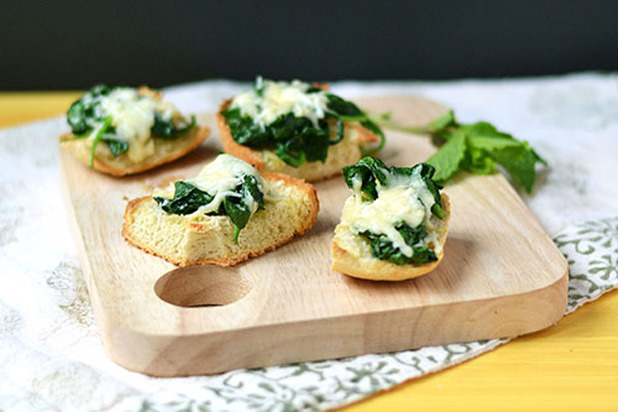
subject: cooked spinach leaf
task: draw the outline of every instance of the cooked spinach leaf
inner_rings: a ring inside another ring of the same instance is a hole
[[[119,87],[105,84],[99,84],[86,91],[82,98],[72,103],[67,113],[67,121],[76,139],[87,138],[97,129],[96,135],[92,143],[90,166],[93,167],[96,148],[100,142],[106,143],[115,158],[128,150],[129,146],[128,142],[118,137],[115,129],[112,125],[113,120],[110,116],[106,116],[100,108],[102,99],[109,95]],[[164,119],[159,112],[154,112],[155,120],[151,130],[152,135],[166,139],[175,139],[195,126],[195,118],[193,115],[189,124],[178,129],[171,120]]]
[[[100,97],[109,95],[116,87],[105,84],[98,84],[87,91],[82,98],[72,103],[67,113],[67,121],[71,128],[73,134],[77,136],[87,134],[93,131],[103,120],[103,116],[100,112],[99,107],[101,102]]]
[[[354,104],[317,87],[310,87],[306,93],[325,93],[327,98],[327,109],[323,118],[318,121],[316,126],[308,117],[298,117],[291,113],[284,114],[268,125],[259,125],[248,115],[243,116],[240,107],[231,107],[221,112],[226,119],[233,138],[237,143],[256,149],[271,149],[283,161],[293,167],[298,167],[306,162],[325,161],[328,154],[328,146],[338,144],[344,138],[344,121],[356,121],[380,137],[380,144],[373,149],[363,149],[365,154],[376,153],[384,147],[384,135],[379,126]],[[263,78],[258,77],[254,86],[255,93],[259,96],[263,95],[265,86]],[[330,140],[329,124],[328,120],[334,121],[336,125],[335,137]]]
[[[264,205],[263,194],[255,177],[250,175],[244,175],[241,183],[233,191],[240,196],[233,196],[229,195],[224,197],[218,209],[208,214],[211,215],[227,215],[235,226],[234,233],[234,240],[237,244],[240,231],[246,226],[254,210],[250,206],[253,202],[257,203],[259,209],[264,209]],[[155,196],[154,199],[166,213],[172,214],[185,215],[196,212],[201,207],[207,205],[214,200],[216,193],[212,194],[202,190],[189,182],[179,181],[174,184],[175,188],[174,197],[170,199],[163,197]]]
[[[258,209],[264,209],[263,193],[260,191],[255,177],[246,174],[243,179],[243,183],[236,189],[241,196],[237,197],[227,196],[222,203],[224,210],[224,214],[230,217],[235,226],[234,235],[234,240],[237,244],[240,231],[246,226],[253,212],[248,204],[247,199],[253,199],[258,205]]]
[[[377,190],[377,184],[388,186],[389,182],[402,176],[413,176],[417,175],[423,182],[433,197],[435,202],[432,208],[432,213],[439,218],[443,220],[445,214],[442,208],[441,197],[439,191],[441,188],[433,179],[435,168],[427,163],[419,163],[411,168],[401,167],[387,166],[380,159],[369,157],[365,157],[353,165],[347,166],[343,168],[344,180],[349,188],[354,190],[358,184],[364,200],[372,201],[376,199],[378,195]]]
[[[164,197],[154,197],[154,198],[163,210],[169,214],[185,215],[193,213],[199,209],[202,206],[206,205],[212,201],[214,197],[208,193],[187,182],[182,181],[174,182],[175,190],[172,200]]]
[[[374,200],[378,197],[377,190],[377,183],[386,184],[388,179],[389,169],[380,159],[370,157],[366,157],[358,161],[355,165],[347,166],[343,168],[343,172],[344,180],[350,189],[356,189],[355,187],[360,181],[360,188],[362,195],[365,200]]]
[[[441,197],[439,191],[441,187],[434,182],[432,178],[435,172],[433,167],[425,163],[418,164],[410,168],[402,167],[386,166],[379,158],[365,157],[354,165],[343,167],[344,179],[348,187],[360,193],[363,200],[371,202],[378,198],[378,184],[382,186],[387,187],[394,182],[401,182],[403,177],[416,178],[421,179],[433,197],[435,202],[431,209],[432,214],[443,220],[446,212],[442,209]],[[416,227],[412,227],[402,222],[394,224],[395,229],[400,233],[406,244],[412,248],[414,254],[410,257],[404,255],[400,249],[392,243],[388,236],[367,231],[360,232],[359,235],[367,239],[373,256],[400,265],[413,263],[421,264],[437,260],[436,253],[422,243],[427,235],[427,231],[423,223]]]
[[[360,232],[359,235],[364,237],[369,241],[372,254],[376,258],[389,261],[398,265],[411,264],[423,264],[432,261],[436,261],[437,257],[434,251],[419,243],[428,235],[423,223],[414,229],[407,224],[401,223],[394,227],[403,237],[406,244],[413,249],[413,253],[411,257],[404,255],[399,248],[393,245],[386,235],[373,233],[369,231]]]
[[[108,135],[103,135],[100,141],[106,142],[108,146],[115,158],[116,157],[125,152],[128,151],[129,145],[126,141],[119,140],[112,137],[107,137]],[[110,136],[114,136],[113,134]]]
[[[90,159],[90,167],[94,167],[94,160],[96,149],[99,143],[104,137],[107,130],[111,128],[112,118],[108,117],[103,119],[103,123],[98,130],[92,143]]]
[[[191,117],[191,121],[185,126],[177,128],[172,120],[173,119],[166,119],[159,113],[155,111],[154,120],[154,124],[151,129],[152,135],[165,139],[173,139],[193,128],[196,124],[195,116],[193,114]]]

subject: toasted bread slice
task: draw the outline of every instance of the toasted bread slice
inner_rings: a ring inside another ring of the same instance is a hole
[[[225,266],[231,266],[274,249],[290,241],[296,234],[302,235],[316,223],[319,206],[316,190],[312,185],[286,175],[264,172],[265,194],[265,209],[256,211],[239,235],[238,244],[234,242],[234,226],[229,217],[218,215],[207,215],[197,212],[190,215],[177,215],[164,213],[152,196],[135,199],[129,202],[125,212],[122,233],[127,242],[151,254],[161,257],[170,262],[179,266],[202,264],[215,264]]]
[[[437,238],[442,247],[436,252],[437,260],[420,265],[413,264],[399,265],[376,258],[371,253],[369,243],[362,237],[354,232],[347,225],[339,224],[335,230],[335,235],[332,241],[331,248],[332,269],[351,276],[364,279],[386,281],[399,281],[418,277],[435,269],[441,261],[443,257],[450,215],[450,203],[447,195],[442,192],[441,197],[442,207],[446,215],[442,221],[431,214],[430,218],[437,233]]]
[[[375,143],[380,140],[378,136],[363,127],[357,122],[344,122],[344,137],[341,142],[329,147],[328,154],[325,162],[307,162],[296,168],[287,164],[282,160],[271,150],[256,150],[246,146],[238,144],[233,138],[225,117],[221,112],[230,107],[231,100],[227,100],[221,105],[217,114],[217,123],[224,151],[251,164],[261,172],[269,172],[284,173],[294,177],[313,182],[321,180],[340,174],[342,167],[356,162],[363,157],[361,150],[361,145]],[[335,138],[336,132],[335,123],[329,121],[331,137]]]
[[[155,149],[154,153],[138,163],[131,162],[126,152],[114,157],[111,151],[106,144],[100,144],[96,147],[93,166],[95,170],[115,176],[121,176],[139,173],[180,158],[198,147],[210,133],[210,129],[206,127],[195,127],[175,139],[154,138]],[[87,166],[90,166],[92,139],[75,139],[74,135],[70,133],[60,136],[61,147]]]

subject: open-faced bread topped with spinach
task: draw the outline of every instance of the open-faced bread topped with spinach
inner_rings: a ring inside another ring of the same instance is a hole
[[[182,115],[173,104],[162,100],[161,93],[151,90],[146,87],[136,88],[102,85],[95,86],[86,92],[83,97],[73,103],[67,113],[67,120],[72,132],[60,137],[61,146],[83,163],[96,170],[116,176],[128,175],[141,172],[174,160],[197,148],[210,132],[205,126],[201,128],[196,125],[194,115],[189,118]]]
[[[214,161],[204,167],[197,176],[176,182],[164,189],[156,189],[152,195],[131,200],[126,208],[122,233],[127,241],[147,252],[163,258],[179,266],[202,264],[234,265],[251,257],[260,255],[289,241],[296,235],[305,233],[316,222],[319,206],[315,188],[310,184],[283,174],[267,173],[260,174],[254,167],[244,161],[226,154],[220,154]]]
[[[261,171],[284,173],[311,181],[317,181],[341,173],[341,167],[354,163],[364,156],[379,151],[384,143],[384,135],[380,128],[361,110],[354,104],[328,91],[326,86],[314,85],[296,80],[290,82],[265,80],[258,76],[253,88],[223,103],[217,115],[218,125],[224,150],[252,164]]]
[[[387,167],[381,160],[368,157],[351,166],[345,167],[343,171],[345,182],[355,193],[345,201],[340,224],[336,227],[331,249],[332,265],[333,270],[355,277],[374,280],[402,280],[417,277],[434,269],[442,259],[450,214],[450,205],[447,195],[439,191],[440,187],[432,179],[435,169],[426,163],[420,163],[410,168],[402,167]]]

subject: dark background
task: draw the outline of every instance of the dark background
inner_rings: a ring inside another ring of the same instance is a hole
[[[586,70],[615,71],[618,63],[618,1],[452,1],[192,1],[26,1],[0,0],[0,90],[55,89],[83,89],[101,81],[131,85],[148,84],[155,87],[213,78],[251,80],[258,74],[277,79],[331,80],[348,79],[448,79],[470,77],[495,77],[555,74]]]

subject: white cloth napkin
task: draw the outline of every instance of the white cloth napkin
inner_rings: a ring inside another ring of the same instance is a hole
[[[68,129],[63,118],[58,118],[0,131],[0,410],[23,411],[89,410],[122,411],[277,411],[325,409],[340,406],[430,372],[434,372],[486,352],[508,341],[494,340],[422,348],[417,350],[250,370],[238,370],[216,376],[166,379],[152,378],[125,370],[108,359],[102,348],[61,198],[57,153],[57,135]],[[570,261],[569,312],[618,286],[618,165],[618,75],[590,73],[558,77],[493,81],[334,83],[333,91],[347,98],[387,94],[408,94],[424,96],[451,105],[462,122],[486,120],[521,139],[528,140],[549,163],[551,168],[541,171],[533,195],[519,193]],[[214,111],[222,100],[244,89],[248,86],[221,80],[169,88],[166,97],[188,112]]]

